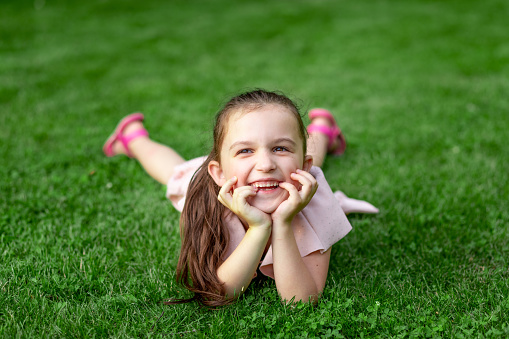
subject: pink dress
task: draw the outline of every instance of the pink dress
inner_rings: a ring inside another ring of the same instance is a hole
[[[317,191],[308,205],[293,218],[292,226],[297,245],[302,257],[306,256],[316,251],[324,252],[348,233],[352,228],[339,202],[333,193],[327,182],[321,169],[313,166],[310,172],[316,179],[318,183]],[[166,195],[171,201],[177,210],[182,211],[185,200],[185,196],[191,177],[206,158],[202,157],[191,160],[176,167],[173,177],[169,180]],[[225,223],[230,232],[230,242],[225,259],[232,253],[242,240],[246,232],[239,218],[234,214],[229,212],[225,219]],[[273,268],[272,245],[262,259],[260,270],[263,274],[274,278]]]

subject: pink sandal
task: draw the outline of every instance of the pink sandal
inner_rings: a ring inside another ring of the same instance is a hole
[[[332,125],[330,127],[322,125],[310,124],[307,128],[308,133],[310,134],[313,132],[319,132],[327,135],[329,139],[328,148],[329,153],[337,156],[343,154],[346,148],[346,141],[341,131],[337,125],[333,116],[329,110],[318,108],[316,108],[311,110],[308,114],[311,120],[317,117],[323,117],[329,119]],[[335,149],[332,149],[332,145],[337,138],[339,143]]]
[[[135,121],[143,121],[144,117],[142,113],[133,113],[123,118],[117,126],[115,130],[111,136],[107,140],[103,147],[103,151],[107,157],[112,157],[118,154],[113,151],[113,145],[116,141],[120,141],[123,145],[126,151],[126,156],[133,157],[130,151],[128,146],[131,141],[139,137],[144,136],[148,136],[149,134],[144,128],[137,130],[133,132],[128,135],[123,134],[124,129],[131,123]]]

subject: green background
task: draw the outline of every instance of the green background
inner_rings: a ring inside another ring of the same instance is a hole
[[[160,337],[177,336],[202,337],[490,337],[509,336],[508,235],[509,44],[508,1],[359,0],[203,1],[0,1],[0,337]],[[273,280],[259,278],[235,305],[213,312],[195,305],[163,306],[160,300],[190,295],[173,281],[179,251],[178,216],[164,196],[164,188],[150,179],[136,162],[124,157],[106,158],[100,149],[120,118],[134,111],[144,111],[151,137],[175,148],[187,159],[208,153],[213,115],[230,96],[257,87],[283,91],[300,104],[303,113],[315,106],[331,109],[349,142],[345,156],[327,159],[323,169],[332,188],[380,207],[379,215],[350,215],[353,231],[333,247],[328,283],[318,306],[301,305],[293,308],[280,303]]]

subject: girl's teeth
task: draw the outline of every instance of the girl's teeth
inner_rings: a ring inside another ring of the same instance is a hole
[[[256,188],[268,188],[277,187],[280,185],[277,183],[254,183],[252,186]]]

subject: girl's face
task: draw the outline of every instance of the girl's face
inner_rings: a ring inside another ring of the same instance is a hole
[[[225,137],[221,149],[221,162],[213,169],[214,165],[209,165],[209,172],[220,187],[226,181],[234,176],[238,178],[235,188],[248,185],[257,188],[256,195],[248,198],[248,203],[266,213],[273,213],[281,203],[288,198],[288,191],[279,187],[279,182],[288,182],[294,184],[298,189],[300,184],[289,177],[298,169],[310,170],[313,158],[304,156],[303,149],[303,141],[299,133],[299,127],[295,117],[286,107],[278,105],[265,105],[259,109],[242,114],[233,113],[229,120]]]

